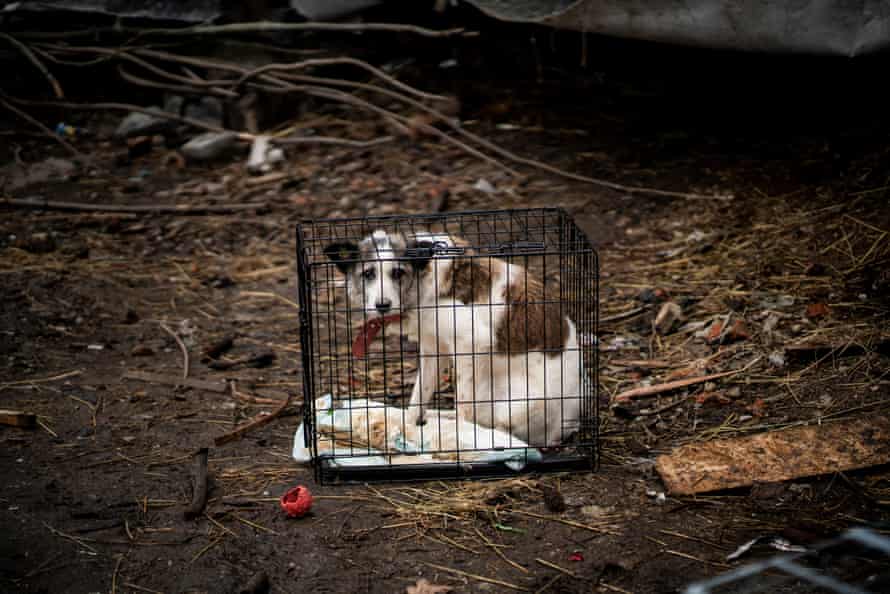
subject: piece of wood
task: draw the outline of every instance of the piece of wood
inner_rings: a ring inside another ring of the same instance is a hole
[[[186,204],[124,205],[81,203],[49,200],[37,197],[29,197],[21,199],[5,198],[0,198],[0,206],[82,212],[105,212],[147,214],[192,215],[223,214],[248,211],[264,211],[268,209],[268,202],[194,205]]]
[[[290,402],[290,393],[287,398],[283,400],[277,408],[268,414],[255,416],[252,420],[237,427],[233,430],[214,439],[214,445],[218,447],[241,438],[245,434],[257,428],[264,426],[279,416],[286,409]]]
[[[0,424],[10,426],[25,428],[32,428],[36,426],[37,419],[36,414],[13,410],[0,410]]]
[[[194,460],[195,465],[194,484],[193,494],[191,503],[185,511],[183,515],[186,520],[192,520],[202,515],[207,500],[208,488],[208,448],[201,448],[196,452]]]
[[[124,379],[135,380],[165,385],[176,386],[180,385],[196,389],[209,391],[217,393],[226,393],[228,390],[226,384],[221,381],[208,381],[191,378],[185,378],[175,375],[169,375],[138,371],[127,371],[123,376]]]
[[[625,402],[635,398],[655,395],[696,384],[736,375],[744,372],[751,368],[762,358],[758,356],[752,359],[749,363],[740,369],[690,378],[672,381],[660,384],[631,389],[618,394],[613,398],[613,403]]]
[[[830,424],[805,426],[739,438],[684,445],[657,459],[656,468],[670,493],[677,495],[688,495],[752,485],[756,482],[775,482],[890,463],[890,417],[874,417]]]
[[[743,370],[735,370],[719,373],[673,381],[654,385],[631,389],[618,394],[614,398],[614,402],[625,402],[636,398],[655,395],[681,388],[737,374]]]

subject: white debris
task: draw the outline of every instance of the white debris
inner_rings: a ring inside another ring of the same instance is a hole
[[[475,189],[488,194],[492,194],[496,192],[495,187],[488,181],[482,178],[481,178],[473,185],[473,189]]]
[[[271,170],[275,164],[284,161],[284,154],[281,148],[271,147],[271,140],[269,136],[261,135],[255,137],[248,159],[247,166],[248,171],[253,174],[265,173]]]
[[[768,360],[771,365],[778,368],[784,367],[786,363],[783,353],[780,351],[774,351],[769,355]]]

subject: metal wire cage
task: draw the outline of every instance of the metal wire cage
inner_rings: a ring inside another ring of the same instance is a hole
[[[890,591],[890,538],[866,527],[850,528],[835,539],[820,543],[800,553],[776,555],[768,559],[747,564],[722,574],[689,585],[682,594],[747,594],[751,593],[788,594],[830,593],[843,594],[866,594]]]
[[[563,209],[526,209],[303,221],[297,229],[301,346],[305,403],[302,437],[307,459],[312,459],[317,482],[362,481],[493,476],[526,471],[594,469],[598,463],[597,430],[598,409],[597,386],[598,257],[585,235]]]

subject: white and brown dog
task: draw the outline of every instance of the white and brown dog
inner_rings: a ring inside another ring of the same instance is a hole
[[[419,343],[420,364],[409,404],[408,422],[424,423],[424,413],[436,390],[441,370],[450,365],[455,370],[455,408],[461,419],[506,432],[535,447],[555,447],[577,429],[581,406],[583,371],[575,324],[563,314],[558,300],[545,300],[543,285],[525,267],[497,258],[478,254],[464,240],[444,234],[418,233],[406,235],[378,230],[356,244],[347,242],[331,244],[324,251],[345,275],[351,310],[367,320],[356,341],[354,352],[360,356],[385,323],[398,321],[402,333]]]

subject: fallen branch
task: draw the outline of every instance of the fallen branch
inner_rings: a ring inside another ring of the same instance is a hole
[[[326,23],[318,22],[296,23],[288,23],[263,21],[244,23],[236,23],[224,25],[207,25],[184,28],[125,29],[125,33],[135,33],[137,37],[155,35],[174,36],[221,35],[230,33],[302,31],[367,32],[371,31],[382,32],[411,33],[427,37],[448,37],[462,34],[473,35],[460,28],[455,28],[443,30],[435,30],[407,24],[377,23]]]
[[[77,103],[50,101],[34,101],[8,97],[14,103],[39,107],[55,107],[85,110],[101,110],[106,109],[137,112],[190,125],[210,132],[235,134],[240,141],[251,142],[255,139],[255,135],[249,133],[230,130],[209,123],[205,121],[131,104],[112,102],[90,103]],[[369,148],[394,140],[390,135],[366,141],[320,136],[296,136],[294,137],[271,138],[274,144],[308,144],[339,145],[357,148]],[[119,212],[157,212],[157,208],[182,210],[186,207],[172,206],[160,206],[156,207],[129,207],[136,210],[123,210]],[[55,140],[65,144],[79,156],[75,148],[54,135]],[[16,112],[41,126],[37,121],[16,109]],[[212,208],[218,208],[225,205],[217,205]],[[48,134],[52,134],[44,127]],[[90,210],[81,208],[77,210]]]
[[[600,324],[607,324],[624,320],[634,317],[649,310],[648,306],[641,306],[617,314],[598,319]]]
[[[57,98],[61,99],[65,97],[63,91],[57,80],[47,68],[27,46],[15,38],[5,33],[0,32],[0,38],[6,39],[10,43],[16,47],[31,63],[37,67],[50,84]]]
[[[285,145],[315,144],[345,146],[356,148],[369,148],[390,142],[395,139],[391,136],[385,136],[365,141],[338,138],[321,136],[291,136],[287,137],[271,137],[270,142],[274,144]]]
[[[528,589],[508,582],[462,571],[457,569],[428,562],[424,562],[424,564],[430,567],[466,578],[498,585],[514,590],[523,591],[527,591]]]
[[[188,508],[184,512],[184,516],[186,520],[192,520],[202,515],[207,500],[208,490],[208,448],[201,448],[196,452],[194,460],[195,464],[194,487],[192,501]]]
[[[271,71],[284,72],[309,68],[319,66],[347,64],[359,67],[404,92],[420,98],[438,101],[451,101],[445,96],[423,92],[402,82],[370,64],[364,61],[348,57],[339,58],[318,58],[289,63],[270,63],[246,72],[237,80],[235,86],[239,87],[251,78]]]
[[[43,134],[50,137],[57,142],[76,157],[82,157],[82,155],[75,147],[53,132],[42,123],[23,111],[0,98],[0,104],[24,120],[30,123],[41,130]]]
[[[36,414],[13,410],[0,410],[0,425],[11,426],[25,428],[33,428],[37,422],[37,418]]]
[[[133,53],[146,57],[237,74],[237,79],[211,81],[218,84],[210,88],[212,93],[229,95],[244,87],[275,93],[299,92],[367,110],[407,130],[418,130],[450,144],[475,157],[498,167],[514,176],[521,174],[488,153],[492,153],[514,163],[562,177],[627,193],[683,198],[711,199],[720,197],[639,186],[630,186],[569,172],[554,166],[518,155],[464,128],[452,118],[414,98],[418,97],[442,101],[448,98],[423,92],[403,83],[365,62],[349,58],[332,58],[308,60],[286,64],[272,63],[251,70],[235,64],[190,56],[183,56],[154,50],[136,49]],[[290,71],[332,64],[350,64],[358,66],[397,88],[400,92],[374,85],[339,79],[287,74]],[[333,87],[348,87],[385,95],[419,109],[432,117],[432,122],[428,123],[397,114],[352,94],[343,92]],[[151,72],[187,85],[173,85],[146,80],[121,71],[123,77],[133,83],[189,93],[206,91],[209,86],[206,81],[196,81],[150,66]],[[132,111],[144,111],[157,116],[180,121],[204,129],[219,132],[221,128],[181,116],[126,106]],[[240,24],[215,27],[198,27],[185,30],[175,29],[177,35],[185,31],[225,31],[240,30]],[[438,122],[445,124],[456,134],[450,135],[430,124]],[[90,104],[96,108],[121,109],[123,104]],[[74,51],[94,51],[107,54],[110,50],[103,48],[81,48]],[[237,133],[240,140],[253,140],[253,134]],[[314,142],[311,137],[292,139],[294,143]],[[456,137],[461,137],[483,148],[486,153]],[[57,102],[40,102],[44,105],[66,106]],[[125,59],[146,63],[128,54]],[[227,85],[233,87],[235,91],[220,88]],[[252,77],[262,82],[248,82]],[[65,48],[59,48],[55,51],[72,51]],[[287,81],[295,81],[308,84],[295,84]]]
[[[239,97],[238,93],[216,87],[203,87],[198,85],[196,81],[191,81],[186,85],[178,85],[167,83],[162,83],[149,80],[135,75],[125,70],[122,65],[118,65],[117,70],[122,79],[134,85],[165,90],[170,92],[182,94],[205,95],[217,96],[231,99]]]
[[[220,214],[248,211],[262,211],[268,209],[268,202],[232,204],[193,205],[121,205],[81,203],[61,201],[54,201],[36,197],[30,197],[21,199],[7,198],[0,198],[0,206],[30,208],[50,210],[150,214],[170,214],[187,215]]]
[[[215,446],[221,446],[225,444],[239,439],[249,432],[267,424],[279,416],[286,408],[290,402],[290,393],[281,403],[278,407],[268,414],[256,416],[250,421],[238,427],[230,432],[219,436],[214,439]]]
[[[625,402],[635,398],[650,396],[705,382],[714,380],[739,374],[747,370],[757,362],[761,357],[757,357],[747,365],[741,369],[674,381],[656,385],[636,388],[620,393],[614,397],[613,402]]]
[[[73,370],[64,373],[49,377],[41,378],[24,379],[0,383],[0,391],[9,387],[25,385],[33,385],[52,382],[80,375],[82,374],[82,370]]]
[[[578,578],[578,576],[572,572],[560,566],[540,558],[536,558],[535,561],[544,566],[553,569],[573,578]]]
[[[7,100],[13,103],[38,107],[50,107],[86,110],[112,110],[144,113],[148,115],[175,121],[212,132],[222,133],[229,132],[237,135],[240,140],[253,141],[253,135],[246,133],[241,133],[230,130],[193,118],[131,104],[112,102],[84,103],[77,103],[61,101],[49,101],[27,100],[6,96]]]
[[[289,31],[377,32],[410,33],[426,37],[476,36],[478,33],[459,28],[436,30],[405,24],[377,23],[323,23],[319,22],[291,23],[258,21],[223,25],[208,25],[179,28],[161,28],[149,29],[129,27],[119,27],[93,28],[74,31],[46,32],[35,32],[21,33],[20,37],[32,39],[67,39],[81,37],[95,37],[102,33],[118,34],[138,37],[156,35],[167,36],[220,35],[228,33],[255,33]]]

